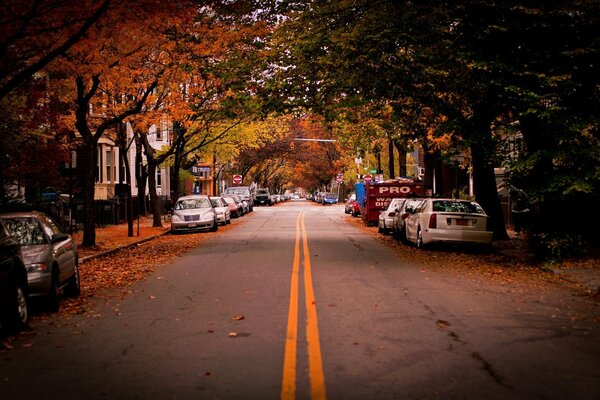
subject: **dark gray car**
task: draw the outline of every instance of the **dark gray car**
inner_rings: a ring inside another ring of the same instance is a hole
[[[21,249],[19,243],[12,237],[8,234],[0,220],[0,325],[3,330],[8,331],[17,330],[26,325],[28,320],[28,292],[27,275],[21,253]]]

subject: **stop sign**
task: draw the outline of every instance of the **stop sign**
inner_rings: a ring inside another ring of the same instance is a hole
[[[365,174],[363,178],[365,183],[369,183],[372,182],[372,175],[368,174]]]
[[[242,182],[242,176],[240,175],[234,175],[232,180],[233,180],[234,185],[235,184],[241,184]]]
[[[339,183],[343,182],[343,174],[338,174],[336,177],[336,182]]]

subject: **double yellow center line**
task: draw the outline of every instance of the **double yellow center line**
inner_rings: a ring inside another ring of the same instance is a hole
[[[326,400],[326,395],[318,326],[316,302],[313,288],[310,258],[307,235],[304,219],[304,212],[300,212],[296,221],[296,232],[293,267],[290,294],[290,300],[286,338],[281,396],[282,400],[295,400],[296,393],[298,320],[300,267],[301,253],[301,238],[304,258],[304,277],[306,320],[306,334],[309,363],[309,374],[312,400]]]

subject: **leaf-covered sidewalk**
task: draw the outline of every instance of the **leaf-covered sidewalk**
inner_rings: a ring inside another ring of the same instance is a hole
[[[74,232],[73,237],[77,243],[80,260],[85,260],[87,257],[94,256],[148,239],[155,236],[167,233],[170,228],[170,222],[162,221],[163,227],[153,227],[153,221],[151,217],[143,217],[138,220],[134,220],[133,238],[128,236],[128,231],[127,224],[111,225],[104,227],[97,227],[96,232],[96,246],[92,247],[82,247],[83,231]]]

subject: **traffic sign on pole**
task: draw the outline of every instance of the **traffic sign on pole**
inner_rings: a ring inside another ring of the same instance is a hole
[[[232,180],[234,184],[241,184],[242,182],[242,176],[240,175],[233,175],[233,179]]]
[[[339,183],[343,182],[343,174],[338,174],[336,178],[336,182]]]
[[[365,183],[371,183],[373,179],[372,175],[368,174],[364,175],[363,179]]]

